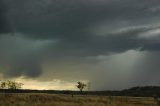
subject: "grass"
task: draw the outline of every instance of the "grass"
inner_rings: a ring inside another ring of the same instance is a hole
[[[96,96],[77,96],[77,95],[72,98],[72,96],[70,95],[64,95],[46,94],[0,94],[0,106],[157,106],[157,105],[156,101],[152,98],[146,97],[147,98],[135,97],[120,97]]]

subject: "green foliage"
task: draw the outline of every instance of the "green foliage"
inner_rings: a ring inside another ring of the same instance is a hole
[[[23,84],[24,83],[14,82],[16,81],[11,81],[7,80],[9,81],[4,81],[0,83],[0,88],[3,89],[21,89]]]
[[[78,89],[82,92],[83,90],[87,85],[82,82],[78,81],[77,84],[79,85],[76,85]]]
[[[6,82],[1,82],[0,87],[2,89],[6,89]]]

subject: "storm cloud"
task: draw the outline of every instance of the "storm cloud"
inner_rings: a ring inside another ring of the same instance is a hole
[[[0,2],[0,33],[6,33],[11,31],[8,21],[6,15],[7,11],[5,6],[2,0]]]
[[[93,85],[93,89],[99,90],[110,89],[117,89],[139,85],[148,84],[158,84],[158,77],[151,77],[155,75],[159,75],[159,64],[160,59],[158,58],[160,47],[160,20],[159,22],[160,14],[160,1],[156,0],[140,0],[122,0],[124,1],[116,0],[68,0],[70,1],[62,0],[6,0],[0,0],[0,41],[1,73],[7,77],[16,77],[21,76],[36,77],[40,80],[48,80],[52,78],[65,79],[70,81],[83,80],[89,80]],[[120,85],[115,85],[118,80]],[[149,81],[145,79],[150,77]],[[75,76],[77,77],[70,77]]]

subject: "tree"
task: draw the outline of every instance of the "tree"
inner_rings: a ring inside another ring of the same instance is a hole
[[[78,89],[82,92],[83,90],[87,85],[82,82],[78,81],[77,84],[79,85],[76,85]]]
[[[19,83],[14,81],[9,81],[9,80],[5,83],[7,84],[7,88],[10,89],[18,89],[22,88],[23,83]]]
[[[0,87],[2,89],[19,89],[23,87],[21,86],[25,84],[13,81],[8,81],[10,80],[1,82]]]
[[[6,82],[2,81],[4,82],[1,82],[0,87],[2,89],[6,89]]]

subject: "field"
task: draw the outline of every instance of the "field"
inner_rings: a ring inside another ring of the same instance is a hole
[[[88,96],[90,95],[85,96],[81,96],[75,95],[72,97],[72,95],[65,95],[47,94],[0,94],[0,106],[158,106],[156,102],[153,98],[145,97],[147,98],[135,97],[120,97],[102,96]]]

